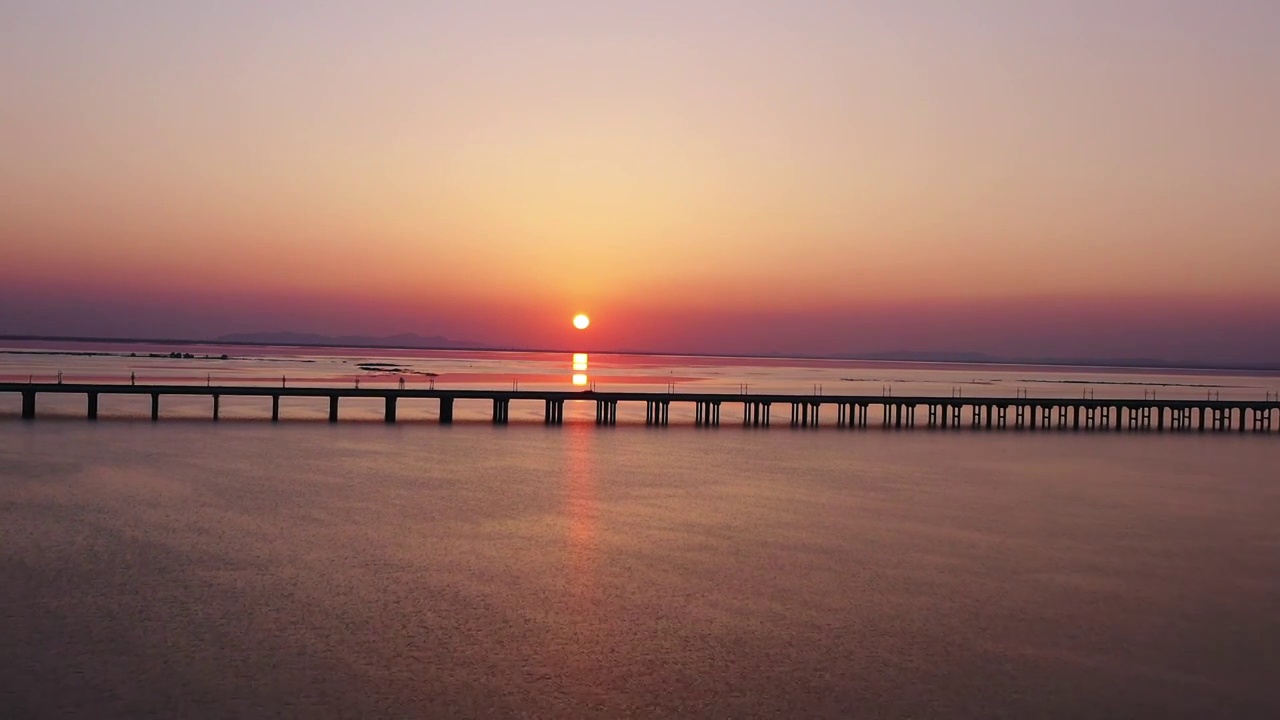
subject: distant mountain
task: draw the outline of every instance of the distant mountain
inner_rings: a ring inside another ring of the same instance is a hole
[[[329,336],[311,333],[279,332],[255,332],[224,335],[214,339],[214,343],[305,346],[392,348],[429,349],[485,349],[487,345],[467,340],[454,340],[441,336],[422,336],[412,333],[407,333],[389,336]]]

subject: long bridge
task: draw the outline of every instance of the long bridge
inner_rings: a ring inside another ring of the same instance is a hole
[[[789,426],[814,429],[833,414],[836,427],[850,427],[1060,430],[1270,432],[1280,428],[1280,397],[1263,401],[1223,400],[965,397],[754,394],[737,393],[556,391],[240,386],[26,383],[0,383],[0,394],[21,394],[21,418],[35,420],[39,395],[84,395],[87,419],[98,419],[99,398],[104,395],[149,395],[152,421],[160,419],[161,398],[168,396],[201,396],[210,398],[212,419],[219,419],[221,397],[258,397],[270,399],[272,421],[280,420],[280,398],[322,398],[328,401],[328,421],[338,422],[340,400],[350,398],[383,399],[385,422],[396,423],[398,401],[409,399],[433,399],[439,401],[439,423],[453,423],[455,401],[478,400],[491,402],[493,424],[507,424],[512,401],[543,403],[545,425],[563,424],[565,402],[579,401],[594,402],[596,425],[616,425],[620,403],[645,403],[647,425],[667,426],[672,404],[692,405],[695,426],[720,426],[722,406],[741,407],[741,424],[751,427],[769,427],[774,424],[774,405],[789,409]]]

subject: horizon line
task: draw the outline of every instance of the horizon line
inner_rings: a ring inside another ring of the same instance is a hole
[[[891,362],[948,365],[980,365],[1003,366],[1030,365],[1046,367],[1172,370],[1280,373],[1280,365],[1248,363],[1217,363],[1139,358],[1007,358],[976,353],[933,351],[896,351],[876,353],[827,355],[740,353],[707,353],[649,350],[586,350],[605,355],[621,355],[778,360],[783,359],[829,361]],[[41,341],[94,343],[204,345],[219,346],[317,348],[391,350],[426,350],[440,352],[510,352],[563,353],[584,352],[580,349],[475,346],[436,347],[389,344],[349,345],[333,343],[264,342],[260,341],[224,341],[212,339],[151,338],[18,334],[0,334],[0,341]],[[913,354],[935,356],[930,359],[909,356]],[[966,355],[978,355],[982,358],[956,359]],[[415,333],[402,333],[420,337]]]

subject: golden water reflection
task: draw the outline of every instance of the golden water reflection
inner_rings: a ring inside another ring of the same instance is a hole
[[[585,386],[590,382],[586,373],[588,366],[588,353],[573,353],[571,366],[574,373],[572,376],[572,384],[576,386]]]

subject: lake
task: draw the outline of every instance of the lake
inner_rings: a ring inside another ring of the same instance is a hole
[[[1280,714],[1280,471],[1280,434],[1053,433],[749,429],[735,423],[699,430],[673,407],[673,426],[653,429],[620,413],[620,427],[596,428],[590,403],[569,403],[564,427],[543,427],[540,404],[513,405],[511,426],[490,426],[484,404],[459,405],[459,423],[436,425],[434,402],[402,403],[401,424],[382,424],[380,403],[343,402],[343,423],[326,424],[324,401],[297,401],[272,425],[263,399],[223,402],[223,423],[209,422],[207,399],[166,400],[165,422],[145,423],[146,398],[103,398],[102,422],[83,420],[83,398],[41,399],[41,419],[20,422],[17,398],[0,396],[0,706],[5,717],[420,717],[453,716],[616,717],[1274,717]],[[995,395],[1204,398],[1258,398],[1280,386],[1276,376],[1192,371],[590,355],[578,372],[572,354],[45,345],[7,343],[15,353],[0,354],[0,380],[103,381],[273,383],[435,383],[448,387],[572,387],[574,374],[597,386],[794,392]]]

